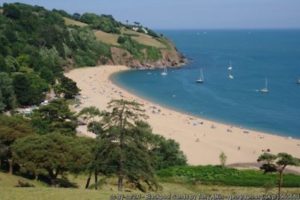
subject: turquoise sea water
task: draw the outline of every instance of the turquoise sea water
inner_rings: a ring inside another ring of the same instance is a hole
[[[173,69],[168,71],[168,76],[161,76],[162,70],[146,71],[130,71],[117,74],[113,78],[116,83],[137,94],[165,106],[206,118],[272,133],[300,138],[300,85],[295,84],[300,75],[300,30],[253,30],[231,31],[211,30],[205,31],[197,30],[193,31],[160,31],[172,39],[178,48],[191,62],[181,69]],[[270,92],[266,94],[260,93],[256,90],[263,88],[265,83],[265,78],[268,78]],[[205,80],[204,84],[194,83],[200,73],[199,68],[203,69]],[[232,61],[234,80],[228,80],[228,66]]]

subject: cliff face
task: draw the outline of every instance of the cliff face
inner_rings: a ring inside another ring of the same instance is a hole
[[[125,65],[133,68],[144,69],[162,68],[165,67],[179,67],[185,64],[186,60],[182,54],[178,52],[175,48],[173,49],[162,49],[160,50],[161,54],[162,57],[158,60],[154,61],[145,59],[146,60],[141,60],[137,59],[126,50],[121,48],[113,47],[111,47],[111,53],[112,57],[110,61],[109,60],[109,64],[121,65]]]

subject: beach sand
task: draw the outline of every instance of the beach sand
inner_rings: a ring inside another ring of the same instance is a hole
[[[95,106],[102,110],[106,109],[107,103],[112,99],[119,99],[123,98],[129,100],[134,100],[143,104],[149,119],[147,120],[153,128],[153,132],[175,140],[180,144],[180,147],[187,157],[189,164],[197,165],[212,164],[220,164],[219,156],[222,151],[227,155],[227,164],[240,163],[256,163],[257,158],[261,154],[263,150],[268,150],[272,153],[286,152],[300,158],[300,140],[287,137],[278,136],[256,131],[246,129],[228,124],[224,124],[192,116],[166,108],[139,97],[112,83],[110,76],[114,73],[130,69],[125,66],[98,66],[100,67],[79,68],[66,73],[66,76],[76,81],[78,86],[81,90],[81,105],[74,109],[78,111],[83,108],[89,106]],[[81,127],[77,130],[82,134],[92,137],[95,135],[86,131],[86,127]]]

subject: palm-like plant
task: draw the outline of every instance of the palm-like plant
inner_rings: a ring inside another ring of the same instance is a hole
[[[285,153],[279,153],[276,155],[269,153],[265,153],[261,155],[260,155],[257,161],[259,162],[263,162],[262,166],[259,168],[265,172],[263,173],[268,173],[277,172],[278,174],[278,196],[280,200],[281,194],[281,190],[283,182],[283,173],[287,166],[299,166],[300,164],[299,159],[292,156],[292,155]]]

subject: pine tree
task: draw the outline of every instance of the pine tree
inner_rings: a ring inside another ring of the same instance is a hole
[[[111,171],[115,171],[118,177],[118,190],[122,192],[124,179],[126,179],[142,191],[146,191],[146,188],[142,184],[142,182],[146,183],[150,189],[154,189],[157,186],[154,178],[153,165],[148,148],[149,141],[146,136],[149,135],[149,131],[148,127],[144,126],[140,121],[147,118],[144,112],[146,112],[140,107],[143,105],[134,101],[120,100],[112,100],[107,107],[112,111],[105,114],[102,120],[103,128],[105,132],[97,137],[98,139],[104,141],[99,153],[106,153],[110,154],[110,160],[103,161],[108,166],[108,162],[112,166],[117,166],[109,169]]]

